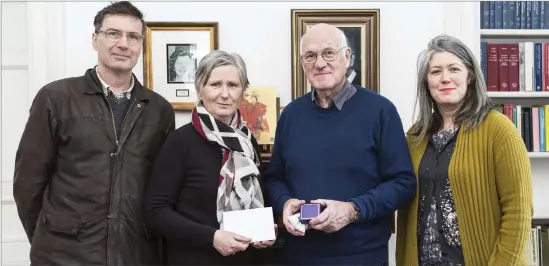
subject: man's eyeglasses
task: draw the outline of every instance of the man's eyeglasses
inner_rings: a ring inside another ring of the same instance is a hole
[[[120,31],[114,30],[110,30],[104,31],[98,30],[97,33],[103,33],[109,39],[115,41],[119,41],[125,34],[126,38],[129,45],[135,45],[140,44],[143,40],[143,36],[140,35],[135,33],[124,33]]]
[[[326,50],[321,53],[320,54],[325,61],[332,61],[336,59],[341,51],[342,50],[347,47],[344,46],[338,50],[330,49]],[[301,57],[304,63],[311,64],[311,63],[315,63],[318,57],[319,53],[314,53],[310,52],[312,53],[307,53]]]

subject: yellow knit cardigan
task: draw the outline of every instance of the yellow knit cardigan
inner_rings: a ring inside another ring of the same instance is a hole
[[[491,111],[479,126],[471,130],[459,131],[455,148],[449,167],[449,180],[455,203],[463,252],[466,266],[489,266],[526,265],[525,251],[533,213],[533,205],[531,172],[528,154],[523,141],[513,123],[504,115],[496,111]],[[397,227],[396,262],[398,266],[418,266],[418,244],[417,233],[418,195],[408,207],[397,210]],[[419,145],[413,145],[414,136],[408,135],[407,139],[416,175],[418,174],[418,168],[428,141],[422,140]]]

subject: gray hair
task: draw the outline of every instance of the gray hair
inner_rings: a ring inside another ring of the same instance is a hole
[[[246,66],[244,61],[240,55],[236,53],[229,53],[225,51],[219,50],[214,50],[202,58],[197,68],[195,75],[195,88],[198,93],[202,87],[206,85],[213,70],[218,67],[223,66],[231,65],[237,68],[240,78],[241,84],[243,85],[244,91],[249,85],[249,79],[248,81]]]
[[[430,63],[432,57],[435,53],[444,52],[448,52],[458,57],[465,66],[468,72],[468,77],[471,81],[467,89],[464,97],[462,106],[457,110],[453,117],[455,125],[459,125],[461,130],[468,130],[478,126],[493,107],[492,103],[487,93],[487,87],[480,66],[469,48],[457,38],[446,35],[439,35],[430,41],[427,49],[420,53],[418,60],[417,87],[417,91],[416,102],[414,108],[414,118],[419,104],[419,114],[416,121],[409,130],[409,134],[418,136],[417,142],[424,140],[430,134],[432,134],[443,127],[443,120],[435,102],[430,93],[427,80]]]
[[[349,46],[348,45],[348,41],[347,38],[345,34],[341,29],[337,28],[338,32],[338,33],[340,48]],[[303,55],[303,40],[304,34],[300,39],[300,54]]]

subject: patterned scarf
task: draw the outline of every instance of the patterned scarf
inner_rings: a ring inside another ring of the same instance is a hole
[[[230,125],[228,125],[216,119],[206,110],[200,101],[192,112],[192,124],[195,130],[205,139],[218,145],[222,152],[222,167],[220,173],[220,180],[217,197],[217,219],[223,229],[222,215],[224,211],[228,211],[259,208],[264,207],[264,200],[257,176],[259,175],[259,158],[251,142],[251,133],[247,127],[243,123],[239,112],[237,111]]]

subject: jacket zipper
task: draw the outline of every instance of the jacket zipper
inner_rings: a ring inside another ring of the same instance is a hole
[[[119,143],[118,136],[116,129],[116,122],[115,120],[113,111],[112,106],[106,96],[103,98],[107,101],[111,115],[111,116],[115,138],[116,147],[115,156],[116,156],[113,168],[112,167],[113,172],[115,167],[116,169],[116,163],[117,163]],[[130,104],[130,106],[126,112],[126,113],[121,124],[121,130],[122,130],[126,118],[136,100],[134,99]],[[113,187],[114,183],[114,175],[112,175],[112,177],[110,189],[110,195],[112,196]],[[110,219],[116,218],[117,215],[112,215],[110,209],[110,205],[109,208],[109,213],[107,217]],[[118,258],[118,255],[114,253],[114,259],[117,265]]]
[[[119,146],[118,133],[117,135],[116,128],[116,124],[113,111],[112,106],[108,100],[105,95],[105,97],[104,97],[108,104],[111,115],[116,144],[115,156],[116,156],[115,160],[114,164],[115,163],[114,167],[116,166],[118,155],[119,149],[118,151]],[[136,100],[134,99],[130,104],[130,106],[126,112],[126,113],[121,124],[121,131],[122,129],[125,121],[128,114],[132,108]],[[112,196],[112,190],[114,181],[114,177],[111,183],[111,189],[110,193]]]
[[[109,106],[109,109],[111,116],[114,134],[115,136],[115,142],[117,149],[118,147],[118,138],[116,128],[114,115],[113,113],[112,106],[106,96],[104,96],[104,98],[107,102]]]

